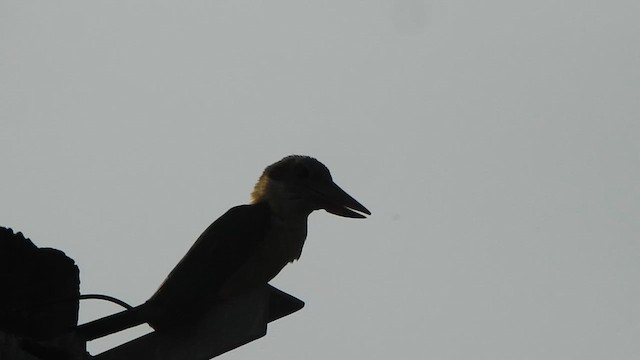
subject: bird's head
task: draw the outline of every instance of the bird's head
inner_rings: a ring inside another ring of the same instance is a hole
[[[371,215],[370,211],[334,183],[327,167],[317,160],[307,156],[291,155],[267,167],[258,181],[252,194],[253,203],[266,202],[277,212],[283,215],[296,214],[307,216],[314,210],[323,209],[333,214],[345,217],[358,218],[366,218],[361,213]]]

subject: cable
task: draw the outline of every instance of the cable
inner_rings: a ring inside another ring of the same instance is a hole
[[[127,303],[114,297],[108,295],[96,294],[82,294],[84,295],[80,295],[79,299],[81,300],[92,299],[96,299],[108,301],[112,302],[119,305],[128,310],[132,309],[133,307]]]
[[[68,302],[80,300],[93,299],[103,300],[111,302],[121,306],[128,310],[132,309],[133,307],[127,303],[114,297],[108,295],[96,294],[84,294],[77,297],[63,298],[44,302],[34,303],[28,304],[13,310],[15,312],[19,312],[31,310],[44,307],[54,306],[58,304]]]

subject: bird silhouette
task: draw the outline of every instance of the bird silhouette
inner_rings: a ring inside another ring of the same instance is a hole
[[[75,331],[88,341],[146,322],[157,331],[191,321],[216,302],[240,295],[267,283],[272,279],[289,263],[299,258],[307,235],[307,219],[311,212],[322,209],[339,216],[354,218],[364,218],[364,214],[371,215],[370,211],[334,183],[327,167],[317,160],[309,156],[291,155],[267,167],[260,177],[253,190],[251,204],[233,207],[215,221],[204,231],[151,298],[141,305],[125,311],[81,325]]]

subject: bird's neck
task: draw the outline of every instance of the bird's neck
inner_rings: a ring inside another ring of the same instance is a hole
[[[292,207],[280,206],[281,204],[270,202],[261,202],[255,205],[265,205],[269,207],[270,215],[270,224],[268,233],[264,243],[263,256],[272,264],[279,264],[278,271],[286,264],[300,258],[307,234],[307,223],[309,212],[301,211],[296,211]]]
[[[300,257],[307,233],[307,220],[312,210],[307,203],[287,190],[283,184],[275,181],[270,181],[267,177],[262,176],[256,185],[252,194],[254,204],[268,204],[270,211],[271,224],[267,243],[269,248],[265,252],[270,259],[280,259],[275,263],[280,263],[282,267],[287,263],[296,260]]]

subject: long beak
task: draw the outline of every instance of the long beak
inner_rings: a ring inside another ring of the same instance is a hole
[[[337,185],[332,182],[326,186],[314,189],[321,197],[321,202],[326,205],[322,207],[328,212],[342,217],[359,218],[366,218],[360,212],[371,216],[371,212]]]

